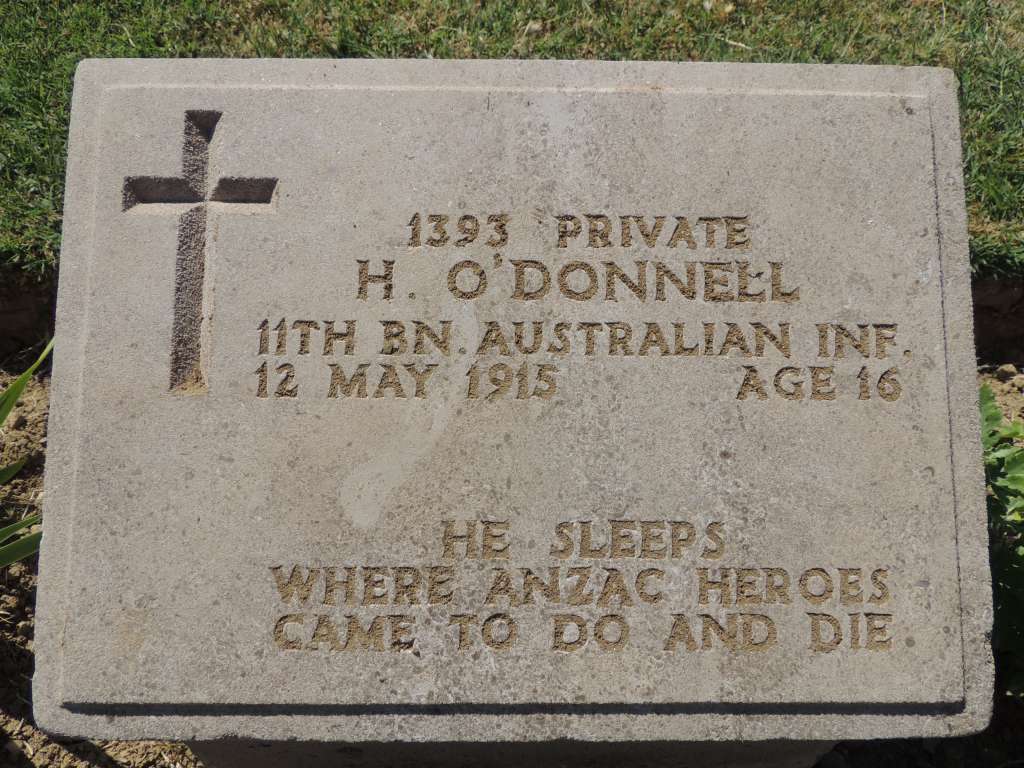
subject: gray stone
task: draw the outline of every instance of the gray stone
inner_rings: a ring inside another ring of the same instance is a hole
[[[983,728],[991,708],[990,604],[955,80],[948,71],[918,68],[577,62],[183,61],[84,61],[74,88],[36,644],[35,717],[56,733],[93,737],[337,741],[754,741],[955,735]]]

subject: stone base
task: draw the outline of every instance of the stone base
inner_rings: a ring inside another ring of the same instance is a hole
[[[836,742],[818,741],[712,742],[629,742],[603,743],[568,741],[528,743],[438,743],[434,744],[386,743],[261,742],[246,740],[224,740],[209,742],[193,742],[188,745],[208,768],[322,768],[348,766],[392,768],[407,766],[418,768],[473,766],[485,765],[491,768],[530,766],[571,766],[575,768],[628,765],[632,768],[671,766],[675,768],[810,768],[818,758],[832,748]]]

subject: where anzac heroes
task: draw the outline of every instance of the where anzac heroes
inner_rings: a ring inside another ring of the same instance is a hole
[[[36,719],[56,733],[112,738],[464,741],[824,739],[962,734],[985,727],[992,693],[989,590],[955,78],[944,69],[577,62],[294,61],[109,61],[84,61],[75,78],[37,633]]]

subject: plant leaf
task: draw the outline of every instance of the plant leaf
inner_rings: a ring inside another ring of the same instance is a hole
[[[2,425],[22,393],[28,381],[41,364],[52,349],[54,342],[52,338],[38,358],[27,371],[22,374],[6,389],[0,395],[0,425]]]
[[[4,485],[20,471],[27,461],[27,457],[5,467],[0,467],[0,485]]]
[[[1019,452],[1024,452],[1024,449],[1014,445],[1007,445],[1002,447],[994,449],[987,454],[987,457],[991,459],[1004,459],[1013,455]]]
[[[1024,437],[1024,423],[1017,421],[1011,421],[1001,426],[998,430],[998,435],[1000,440],[1013,440]]]
[[[994,447],[998,441],[998,431],[1003,422],[1003,415],[997,404],[991,388],[986,384],[980,388],[979,399],[981,418],[981,427],[983,448],[987,451]]]
[[[0,568],[5,567],[15,562],[31,555],[38,551],[42,533],[38,532],[20,538],[9,544],[0,547]]]
[[[1002,477],[994,481],[994,485],[1007,490],[1015,492],[1019,496],[1024,495],[1024,474],[1015,474]],[[1014,500],[1011,499],[1006,501],[1009,508],[1014,508]]]
[[[36,524],[40,523],[40,517],[37,512],[21,520],[0,529],[0,544],[6,541],[10,538],[18,531]]]

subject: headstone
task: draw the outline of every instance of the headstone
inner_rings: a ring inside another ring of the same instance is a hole
[[[576,62],[294,61],[109,61],[83,62],[74,89],[37,632],[36,719],[50,731],[94,737],[362,741],[714,740],[823,739],[963,734],[986,725],[992,690],[989,590],[955,78],[947,71],[919,68]]]

